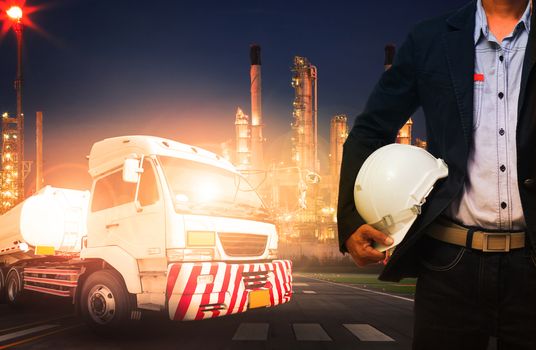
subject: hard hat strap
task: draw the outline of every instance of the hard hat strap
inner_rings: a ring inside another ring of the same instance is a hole
[[[412,218],[417,215],[421,214],[421,205],[413,205],[412,207],[404,209],[399,212],[395,214],[390,214],[386,215],[380,220],[370,225],[374,228],[381,231],[397,223],[405,221]]]

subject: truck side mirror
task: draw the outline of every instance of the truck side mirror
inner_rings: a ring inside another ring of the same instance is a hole
[[[124,162],[123,167],[122,178],[124,182],[131,183],[137,183],[139,178],[139,174],[143,173],[143,168],[140,167],[140,160],[133,158],[127,158]]]

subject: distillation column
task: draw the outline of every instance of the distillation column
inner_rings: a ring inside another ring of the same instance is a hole
[[[43,172],[43,114],[40,110],[36,114],[36,186],[35,191],[38,192],[42,188],[44,183]]]
[[[317,74],[316,67],[310,64],[307,58],[298,56],[294,56],[294,60],[292,86],[295,90],[295,98],[293,104],[293,114],[294,120],[292,124],[293,132],[293,152],[292,157],[294,161],[299,168],[304,170],[317,171],[317,138],[316,134],[317,108],[317,95],[316,97]]]
[[[331,208],[337,208],[337,198],[339,187],[340,171],[342,160],[343,146],[348,136],[348,131],[347,116],[343,114],[332,117],[330,125],[330,151],[329,155],[330,165],[331,191]]]
[[[236,165],[238,169],[242,171],[246,171],[251,169],[251,154],[250,147],[251,135],[251,131],[249,121],[249,117],[243,113],[242,109],[238,107],[236,112],[235,123],[236,147]]]

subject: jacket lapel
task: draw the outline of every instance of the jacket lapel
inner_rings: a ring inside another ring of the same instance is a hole
[[[521,81],[521,85],[518,108],[518,118],[522,117],[521,111],[524,103],[526,86],[527,84],[529,75],[533,68],[536,61],[536,7],[533,2],[531,20],[531,27],[526,51],[524,61]]]
[[[466,143],[468,146],[472,136],[473,104],[474,64],[475,56],[474,33],[475,21],[476,3],[473,1],[456,12],[446,20],[450,29],[443,36],[443,41],[450,73],[453,85]]]

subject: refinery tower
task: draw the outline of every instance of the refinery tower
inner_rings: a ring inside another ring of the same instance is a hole
[[[308,61],[306,57],[295,56],[293,69],[292,86],[295,91],[295,98],[293,102],[293,115],[294,119],[292,124],[293,134],[293,148],[292,157],[298,168],[311,171],[318,172],[317,131],[317,112],[318,108],[317,89],[317,68]]]

